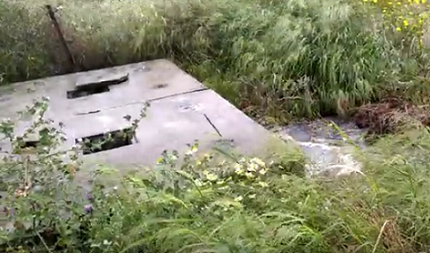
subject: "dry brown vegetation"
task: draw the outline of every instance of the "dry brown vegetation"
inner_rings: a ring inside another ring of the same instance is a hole
[[[425,105],[416,105],[398,98],[388,98],[379,103],[367,104],[360,107],[355,115],[354,120],[358,127],[364,128],[368,128],[370,134],[375,134],[379,135],[384,134],[392,134],[412,125],[421,126],[430,126],[430,115],[429,106]]]

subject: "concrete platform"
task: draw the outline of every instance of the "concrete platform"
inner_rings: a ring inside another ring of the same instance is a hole
[[[88,184],[89,174],[94,166],[100,164],[110,165],[123,172],[140,169],[143,173],[160,158],[164,150],[176,150],[180,153],[189,149],[186,144],[192,144],[195,140],[199,141],[201,153],[215,147],[220,147],[245,155],[271,159],[272,155],[298,148],[293,141],[287,143],[255,122],[213,91],[205,87],[195,79],[167,60],[152,61],[81,73],[78,73],[19,83],[0,88],[0,120],[4,118],[18,119],[17,112],[33,104],[33,100],[43,97],[50,97],[50,106],[45,117],[63,124],[67,140],[59,149],[66,151],[86,138],[126,129],[131,127],[133,119],[138,118],[145,103],[149,101],[150,107],[147,111],[147,116],[140,122],[133,138],[124,139],[97,152],[88,154],[82,152],[80,155],[84,162],[84,169],[77,175],[76,182],[84,188],[84,194],[91,191]],[[9,142],[0,141],[0,156],[9,156],[13,152]],[[18,135],[31,125],[30,118],[20,121],[15,131]],[[0,226],[11,227],[12,221],[6,224],[0,219]],[[37,141],[39,136],[33,136],[26,141]]]
[[[183,151],[187,149],[186,145],[198,140],[203,150],[207,150],[215,146],[229,147],[245,155],[268,156],[281,146],[287,148],[285,143],[241,112],[213,91],[205,87],[195,79],[181,70],[174,64],[164,59],[146,62],[87,72],[73,74],[20,83],[0,88],[0,118],[17,118],[16,112],[31,104],[34,99],[45,96],[50,98],[50,105],[46,117],[63,124],[67,140],[61,148],[67,150],[79,141],[88,137],[129,128],[133,122],[129,120],[138,118],[145,102],[150,102],[150,107],[147,112],[147,117],[142,120],[136,131],[135,138],[128,140],[123,146],[90,154],[80,154],[88,164],[104,163],[124,166],[153,164],[164,150],[174,150]],[[0,143],[1,152],[11,152],[10,144],[6,142]],[[30,122],[22,121],[16,131],[21,134]]]

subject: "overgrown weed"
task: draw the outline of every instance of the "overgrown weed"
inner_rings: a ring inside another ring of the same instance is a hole
[[[61,132],[50,120],[39,117],[47,107],[46,101],[40,101],[32,112],[37,123],[33,125],[45,129],[40,133],[43,140],[32,159],[23,152],[21,158],[7,155],[0,168],[1,177],[7,181],[8,198],[4,201],[14,225],[11,232],[1,231],[1,246],[4,252],[199,252],[362,252],[421,252],[429,247],[430,239],[426,229],[429,225],[429,172],[426,158],[430,153],[430,134],[428,129],[405,131],[403,135],[379,140],[377,144],[364,152],[365,169],[364,174],[331,181],[304,178],[297,168],[291,170],[288,166],[296,166],[301,162],[290,160],[284,164],[265,162],[257,158],[220,159],[215,152],[201,157],[195,157],[199,145],[193,144],[180,163],[176,152],[167,152],[148,173],[127,174],[113,185],[105,185],[105,178],[119,178],[114,170],[103,166],[92,175],[90,198],[85,196],[73,179],[81,169],[81,165],[74,154],[80,150],[73,150],[68,162],[63,160],[63,153],[52,153],[62,140]],[[11,128],[13,122],[2,122],[1,132],[20,150],[21,138],[12,135]]]
[[[1,232],[1,250],[13,252],[295,252],[424,252],[430,247],[429,228],[429,171],[428,164],[430,136],[426,128],[405,132],[399,136],[381,139],[364,155],[365,175],[327,182],[303,178],[298,161],[290,161],[286,168],[277,169],[279,164],[264,164],[258,159],[244,158],[239,162],[227,160],[220,164],[208,156],[199,158],[189,155],[184,166],[178,166],[171,154],[167,154],[151,172],[145,175],[127,175],[116,188],[108,189],[96,181],[92,184],[93,196],[89,199],[82,197],[81,190],[71,181],[80,164],[64,164],[58,156],[45,155],[62,136],[52,127],[46,134],[47,150],[42,149],[34,161],[9,159],[0,167],[1,179],[8,179],[7,190],[13,198],[5,200],[8,207],[15,207],[13,233]],[[369,24],[369,9],[350,1],[223,1],[189,0],[156,2],[143,0],[129,1],[68,1],[52,0],[53,4],[61,4],[62,8],[57,12],[76,61],[84,70],[156,58],[167,57],[241,107],[253,113],[287,121],[294,117],[336,113],[344,116],[353,107],[394,93],[417,102],[426,102],[428,95],[426,55],[424,49],[408,45],[388,40],[381,27]],[[0,70],[2,81],[6,83],[70,71],[57,45],[42,6],[36,1],[11,0],[0,2]],[[21,180],[27,169],[32,169],[43,183],[42,190]],[[10,131],[10,122],[3,122],[1,132]],[[98,173],[107,172],[103,167]],[[12,139],[18,145],[20,140]]]
[[[224,1],[189,0],[156,2],[147,0],[137,0],[132,3],[121,1],[55,1],[51,2],[62,6],[57,13],[76,61],[84,69],[92,69],[158,58],[169,58],[242,109],[281,120],[287,121],[294,117],[311,117],[328,114],[347,115],[355,106],[381,98],[389,90],[396,90],[397,81],[413,81],[414,73],[418,73],[421,66],[415,62],[416,55],[422,53],[422,49],[413,55],[407,54],[408,50],[394,46],[394,42],[387,39],[383,25],[370,29],[377,20],[369,19],[369,13],[376,11],[358,2],[348,1]],[[1,28],[3,43],[2,59],[7,59],[2,66],[4,83],[70,71],[58,46],[54,48],[55,32],[49,28],[49,20],[38,2],[15,0],[2,3],[3,13],[3,23],[11,23],[20,11],[23,22]],[[67,68],[52,70],[58,64]]]

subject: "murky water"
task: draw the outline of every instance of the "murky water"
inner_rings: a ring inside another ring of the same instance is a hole
[[[307,171],[309,175],[322,174],[330,176],[342,175],[361,171],[361,165],[354,157],[354,152],[358,149],[364,149],[366,146],[363,138],[365,130],[357,128],[354,123],[334,118],[326,118],[324,119],[307,122],[296,123],[285,127],[278,127],[272,130],[282,138],[287,139],[293,138],[298,143],[309,160],[307,167]],[[343,137],[335,127],[329,125],[332,121],[343,133],[347,138]]]

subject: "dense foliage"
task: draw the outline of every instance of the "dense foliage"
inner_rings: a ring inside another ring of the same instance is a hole
[[[389,252],[394,253],[427,252],[430,246],[429,227],[429,176],[430,134],[425,128],[378,140],[369,150],[356,150],[365,167],[362,174],[340,180],[326,180],[304,178],[304,156],[293,152],[282,154],[283,161],[267,161],[246,157],[230,157],[225,154],[211,153],[201,157],[196,155],[198,145],[192,145],[181,164],[175,152],[164,154],[152,169],[120,177],[114,167],[103,166],[93,173],[85,188],[75,183],[82,167],[74,149],[65,154],[52,152],[64,139],[61,130],[49,120],[41,117],[49,104],[44,98],[26,112],[33,114],[35,122],[29,132],[38,130],[43,140],[32,156],[20,148],[23,139],[12,134],[15,122],[7,119],[0,124],[0,133],[10,140],[21,156],[7,156],[0,166],[0,190],[9,192],[4,202],[10,219],[8,230],[0,230],[0,252],[257,252],[328,252]],[[128,1],[112,0],[50,0],[58,7],[56,13],[75,60],[75,66],[70,66],[41,1],[9,0],[0,2],[0,84],[74,71],[97,68],[157,58],[169,58],[251,115],[266,120],[282,121],[303,116],[312,117],[321,114],[349,114],[359,105],[393,95],[420,105],[429,103],[428,54],[425,41],[426,2],[321,0],[189,0],[163,1],[141,0]]]

